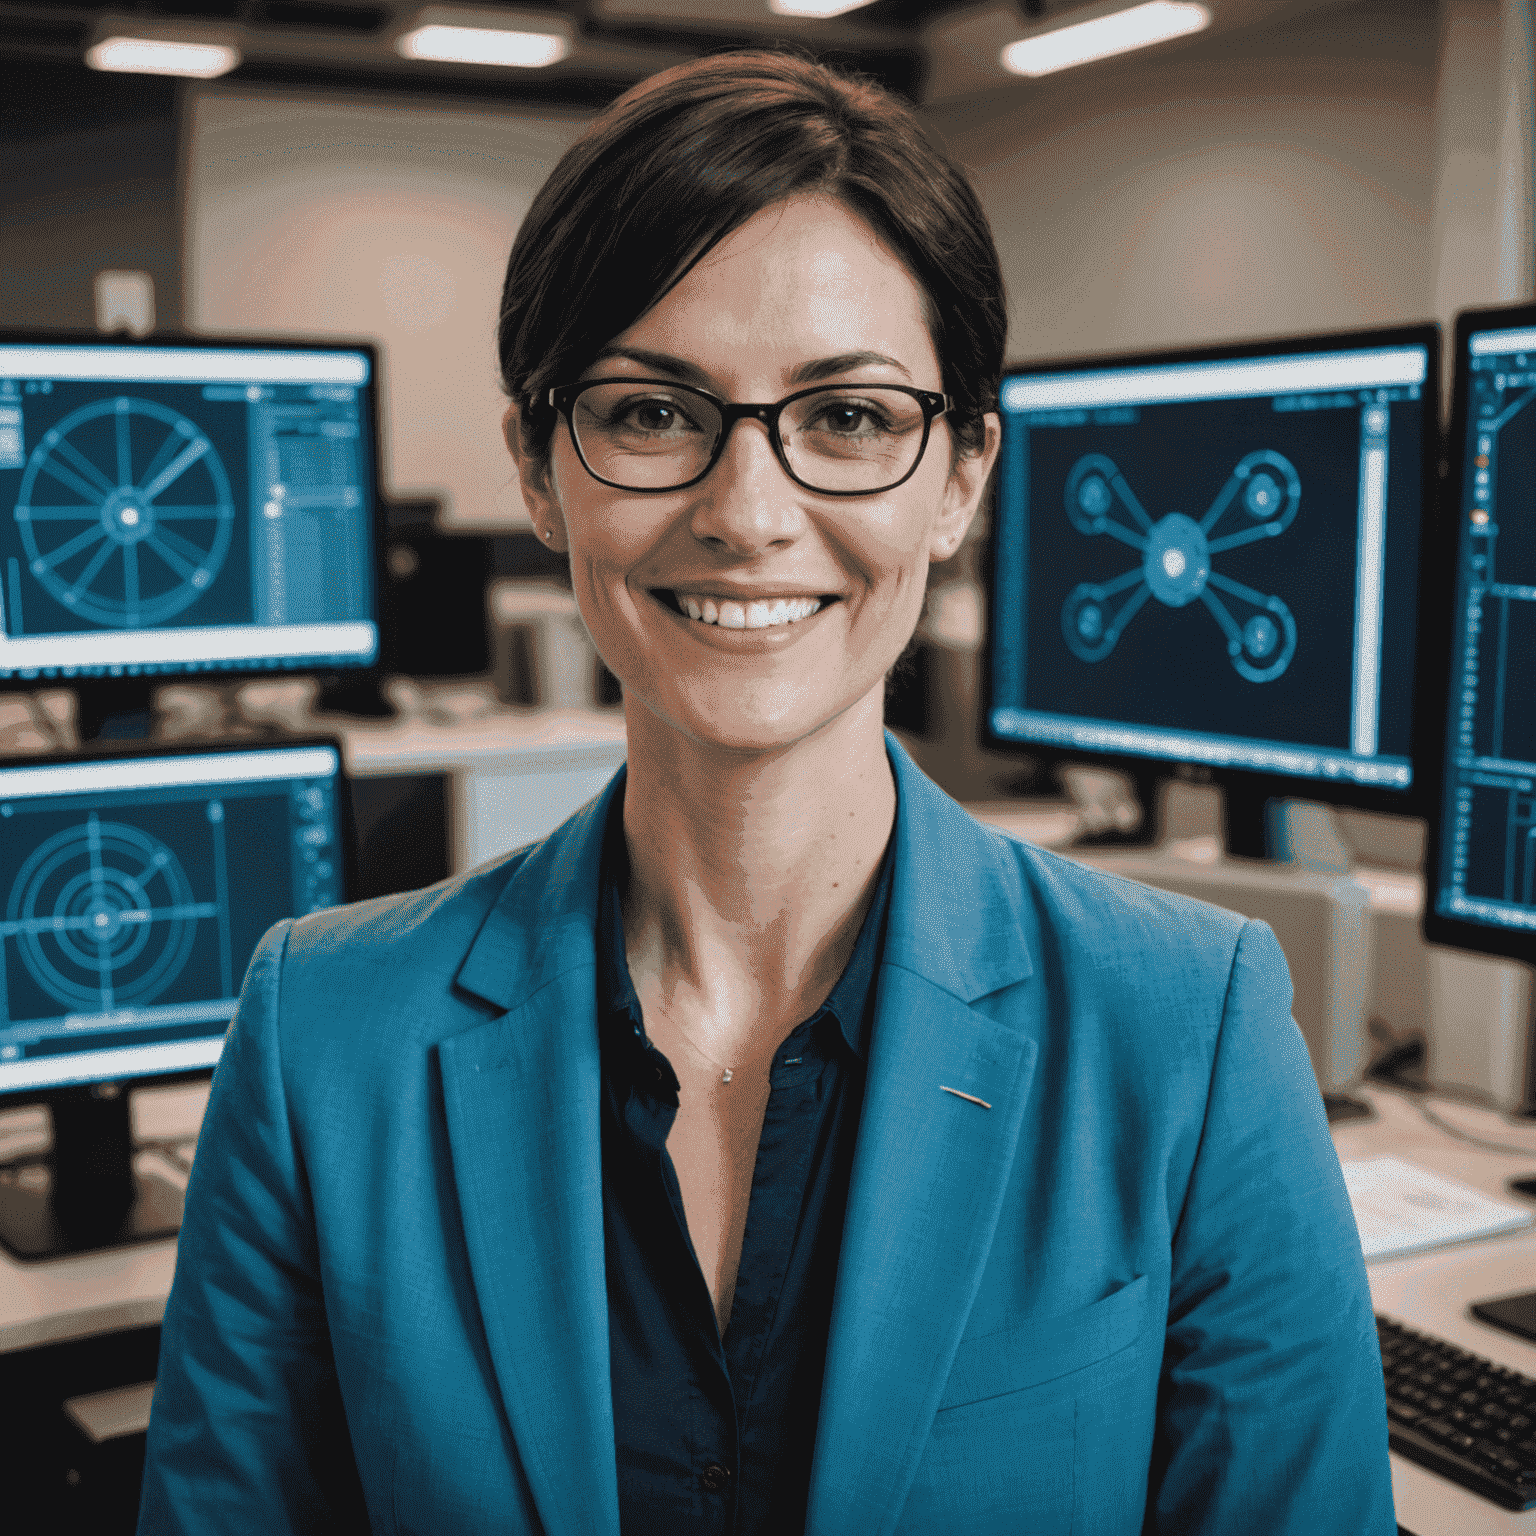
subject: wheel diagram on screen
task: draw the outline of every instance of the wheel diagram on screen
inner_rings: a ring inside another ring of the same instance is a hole
[[[29,571],[57,601],[76,614],[103,626],[128,629],[160,624],[192,605],[217,576],[232,542],[235,508],[227,471],[208,436],[188,418],[156,402],[119,395],[82,406],[43,434],[26,464],[14,513]]]
[[[1111,458],[1093,452],[1081,457],[1069,473],[1065,488],[1065,509],[1076,530],[1087,536],[1109,535],[1141,553],[1140,565],[1105,584],[1081,583],[1069,594],[1062,612],[1063,635],[1070,650],[1084,662],[1100,662],[1113,651],[1131,620],[1151,596],[1170,608],[1182,608],[1198,599],[1217,621],[1234,669],[1249,682],[1264,683],[1282,676],[1294,656],[1298,630],[1290,609],[1278,596],[1268,595],[1212,571],[1210,557],[1246,544],[1282,535],[1296,517],[1301,495],[1300,479],[1293,465],[1280,453],[1261,449],[1243,456],[1200,521],[1173,511],[1154,523]],[[1241,508],[1245,525],[1213,539],[1212,532],[1235,503]],[[1117,500],[1138,526],[1128,527],[1111,516]],[[1122,592],[1130,594],[1111,612]]]
[[[130,824],[102,819],[93,811],[79,824],[60,831],[39,845],[24,862],[13,884],[0,934],[15,938],[25,968],[37,985],[67,1010],[95,1012],[151,1003],[176,981],[192,952],[199,922],[218,917],[219,903],[196,901],[180,861],[168,845]]]

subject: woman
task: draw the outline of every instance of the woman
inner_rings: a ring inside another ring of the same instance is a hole
[[[606,1532],[1392,1532],[1383,1389],[1360,1250],[1274,940],[1262,925],[1095,874],[982,829],[924,778],[882,729],[883,681],[917,624],[929,564],[955,552],[976,512],[996,454],[1004,302],[990,233],[966,181],[885,94],[793,57],[750,53],[704,60],[641,84],[597,120],[536,199],[510,257],[500,338],[509,444],[539,534],[569,558],[579,610],[625,693],[628,771],[546,841],[432,890],[279,925],[258,950],[216,1080],[189,1197],[149,1442],[141,1531]]]

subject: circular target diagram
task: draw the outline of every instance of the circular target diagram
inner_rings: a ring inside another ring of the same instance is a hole
[[[100,819],[93,812],[84,823],[56,833],[32,852],[18,873],[10,893],[5,931],[17,938],[22,961],[34,981],[66,1009],[95,1011],[151,1002],[176,980],[193,950],[198,920],[216,914],[215,904],[195,902],[185,873],[171,848],[138,828]]]
[[[1243,456],[1200,521],[1175,511],[1154,522],[1112,460],[1096,452],[1084,455],[1071,469],[1065,485],[1065,509],[1072,524],[1084,536],[1108,535],[1137,551],[1140,564],[1106,583],[1081,583],[1068,595],[1062,611],[1062,631],[1069,649],[1084,662],[1097,662],[1110,655],[1134,614],[1152,597],[1167,607],[1182,608],[1198,600],[1212,615],[1225,638],[1230,663],[1242,678],[1258,684],[1284,674],[1296,650],[1298,626],[1281,597],[1263,593],[1213,571],[1212,555],[1284,534],[1299,510],[1302,484],[1293,464],[1276,451],[1260,449]],[[1245,515],[1242,526],[1213,538],[1217,524],[1234,505]],[[1136,524],[1130,528],[1112,516],[1117,500]]]
[[[14,513],[31,575],[65,608],[99,624],[122,629],[159,624],[190,606],[211,585],[232,543],[235,508],[227,471],[207,435],[190,420],[159,403],[120,395],[82,406],[43,434],[27,463]]]

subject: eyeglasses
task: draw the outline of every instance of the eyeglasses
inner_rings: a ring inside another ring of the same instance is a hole
[[[660,492],[684,489],[701,481],[717,464],[732,426],[746,417],[764,422],[779,464],[796,484],[816,493],[841,496],[868,495],[897,487],[911,477],[923,457],[934,419],[952,407],[945,394],[897,385],[844,385],[801,390],[773,404],[729,403],[699,389],[657,379],[598,380],[548,390],[546,403],[566,418],[577,453],[586,471],[603,484],[627,491]]]

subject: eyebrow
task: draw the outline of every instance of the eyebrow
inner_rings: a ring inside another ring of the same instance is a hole
[[[858,350],[809,361],[798,366],[788,376],[792,385],[812,384],[861,367],[880,366],[893,368],[910,381],[912,375],[897,359],[873,351]],[[655,372],[678,379],[709,391],[713,382],[708,374],[695,364],[662,353],[621,345],[611,345],[600,350],[593,359],[594,365],[610,358],[627,359]]]

